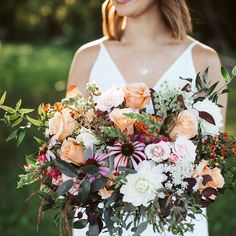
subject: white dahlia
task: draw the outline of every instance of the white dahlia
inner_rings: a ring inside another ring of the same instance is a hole
[[[132,203],[134,206],[138,206],[142,205],[144,206],[148,206],[153,199],[157,196],[161,198],[163,198],[165,193],[161,192],[158,193],[158,189],[163,188],[163,184],[162,184],[167,178],[167,177],[162,171],[164,166],[160,165],[156,166],[153,161],[148,161],[144,160],[146,161],[141,162],[136,169],[137,173],[133,174],[130,174],[126,177],[127,181],[121,188],[120,191],[124,196],[123,197],[123,201],[126,202]]]

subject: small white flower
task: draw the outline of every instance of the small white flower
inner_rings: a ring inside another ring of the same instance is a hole
[[[92,145],[96,145],[99,144],[99,140],[93,135],[91,131],[83,127],[82,127],[80,131],[80,133],[76,138],[77,142],[80,143],[82,142],[86,148],[88,148]]]
[[[145,153],[149,159],[151,159],[156,162],[158,163],[168,159],[170,155],[171,151],[171,150],[167,142],[161,141],[161,142],[154,144],[149,144],[145,149]]]
[[[148,206],[153,199],[157,196],[163,199],[164,195],[162,192],[158,193],[157,190],[161,188],[163,188],[162,182],[166,180],[167,176],[166,175],[162,173],[163,167],[162,165],[156,166],[153,162],[149,161],[144,161],[139,164],[137,168],[136,167],[137,173],[135,174],[130,174],[126,177],[127,179],[127,183],[126,183],[121,187],[120,192],[124,195],[123,197],[123,201],[131,203],[135,206],[139,206],[141,205]]]
[[[124,93],[123,89],[115,87],[106,91],[99,96],[97,96],[93,97],[95,103],[97,104],[96,107],[98,109],[101,111],[105,112],[105,111],[109,112],[113,107],[117,107],[123,103],[124,101]]]
[[[190,161],[190,162],[194,162],[196,157],[196,147],[193,143],[193,142],[189,140],[185,137],[180,137],[178,138],[177,138],[174,144],[173,150],[172,150],[174,154],[176,154],[178,156]]]
[[[202,112],[201,111],[209,113],[213,118],[215,122],[215,125],[210,123],[203,119],[200,119],[200,124],[203,132],[209,134],[214,135],[218,135],[219,133],[220,128],[223,126],[223,122],[222,124],[223,118],[221,112],[220,107],[218,106],[207,98],[202,101],[199,101],[193,105],[193,108],[197,110],[198,112]]]

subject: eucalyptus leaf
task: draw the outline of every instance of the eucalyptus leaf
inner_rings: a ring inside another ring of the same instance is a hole
[[[92,224],[94,225],[90,224],[89,227],[88,236],[98,236],[99,234],[99,228],[98,224]]]
[[[148,225],[148,222],[141,222],[143,223],[139,224],[135,233],[134,236],[138,236],[142,234],[146,229]]]

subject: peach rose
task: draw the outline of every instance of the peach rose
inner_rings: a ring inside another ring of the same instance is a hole
[[[180,112],[177,119],[176,124],[169,134],[169,136],[172,140],[176,140],[177,138],[181,136],[185,136],[186,138],[190,139],[196,136],[198,132],[198,121],[196,116],[193,111],[189,110],[185,110],[181,112]]]
[[[54,117],[49,120],[49,133],[50,135],[54,135],[54,138],[62,141],[68,136],[72,134],[74,131],[76,127],[77,123],[71,116],[68,110],[64,109],[60,112],[56,112],[54,115]]]
[[[82,94],[81,93],[78,86],[75,84],[73,84],[69,86],[67,90],[66,97],[69,98],[73,98],[78,96]]]
[[[74,163],[72,164],[78,165],[82,164],[85,162],[84,155],[85,150],[83,146],[79,144],[78,144],[76,140],[72,138],[67,139],[69,140],[64,140],[61,147],[60,154],[59,152],[61,160],[63,160],[69,163]]]
[[[116,108],[109,114],[109,118],[113,121],[116,126],[121,129],[122,132],[126,130],[126,131],[128,135],[132,135],[134,132],[134,126],[135,120],[127,117],[124,113],[134,113],[134,110],[128,108],[120,109]]]
[[[208,162],[209,161],[203,160],[202,160],[200,164],[201,167],[200,170],[196,170],[195,172],[195,176],[202,176],[207,175],[211,176],[212,180],[206,183],[205,185],[201,182],[199,186],[200,192],[207,188],[212,188],[216,189],[221,188],[223,187],[225,183],[224,178],[221,173],[221,171],[220,169],[216,167],[212,169],[207,166]],[[213,201],[216,197],[217,196],[213,195],[208,198],[211,198]]]
[[[101,199],[106,199],[110,197],[114,191],[112,190],[108,190],[108,188],[112,186],[114,183],[114,181],[113,180],[109,180],[107,183],[107,185],[103,188],[99,190],[99,195],[103,198]]]
[[[145,83],[134,83],[130,84],[127,84],[124,89],[125,95],[125,103],[126,107],[134,109],[143,109],[150,101],[150,91],[148,87]]]

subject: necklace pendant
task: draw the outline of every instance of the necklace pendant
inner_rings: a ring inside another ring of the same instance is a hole
[[[149,71],[147,68],[143,68],[142,67],[141,72],[143,75],[147,75]]]

